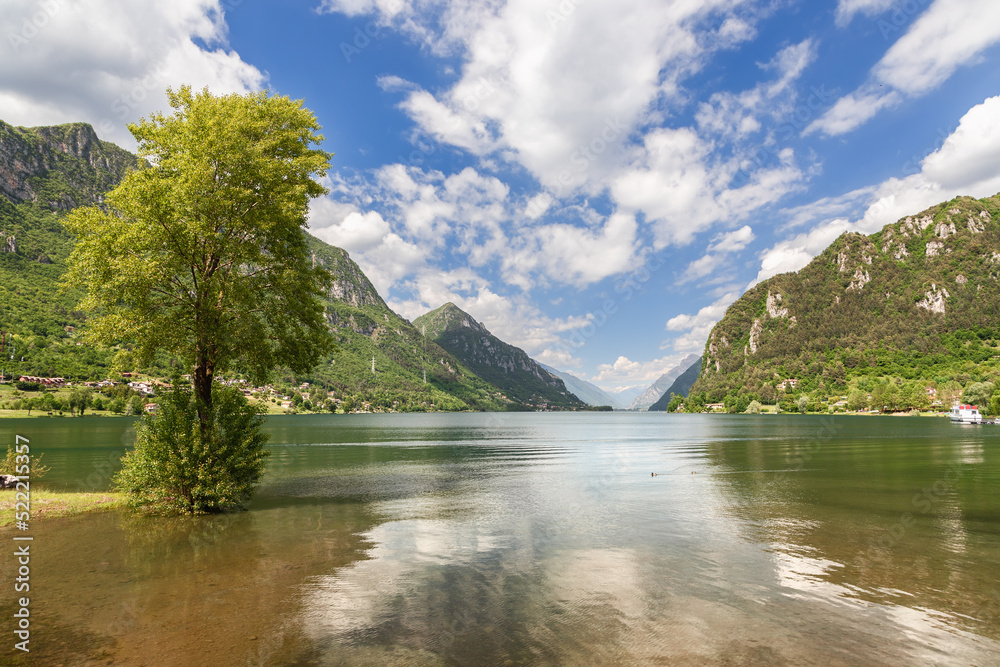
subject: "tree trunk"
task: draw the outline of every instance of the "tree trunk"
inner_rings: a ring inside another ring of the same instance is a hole
[[[199,359],[195,366],[193,376],[193,386],[197,402],[197,409],[202,437],[206,436],[211,426],[212,418],[212,390],[214,375],[214,362],[205,355],[200,355]]]

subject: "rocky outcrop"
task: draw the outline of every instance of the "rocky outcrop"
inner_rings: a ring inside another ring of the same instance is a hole
[[[330,299],[343,302],[356,308],[372,306],[387,310],[387,306],[370,281],[357,264],[353,261],[345,250],[330,246],[326,258],[319,257],[314,254],[313,261],[322,265],[333,274],[333,281],[328,294]]]
[[[946,300],[950,295],[946,288],[942,287],[938,288],[936,285],[932,284],[931,289],[925,293],[925,298],[916,303],[917,307],[927,310],[933,313],[944,315],[946,311]]]
[[[74,123],[58,126],[29,128],[15,127],[0,121],[0,194],[13,203],[33,202],[55,210],[68,210],[78,206],[103,202],[103,194],[118,184],[129,170],[137,168],[139,161],[134,155],[111,143],[100,140],[91,125],[84,123]]]

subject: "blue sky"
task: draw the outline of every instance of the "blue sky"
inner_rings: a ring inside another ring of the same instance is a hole
[[[988,196],[1000,192],[1000,4],[993,0],[663,0],[294,0],[180,0],[170,3],[100,0],[6,0],[0,7],[0,119],[28,126],[87,120],[107,139],[135,148],[124,125],[165,106],[164,88],[187,83],[219,93],[265,88],[304,101],[323,125],[326,149],[336,154],[326,181],[331,194],[314,202],[309,220],[313,234],[348,250],[394,309],[411,319],[450,300],[534,357],[611,390],[646,386],[690,352],[700,353],[712,325],[747,287],[775,273],[799,269],[844,231],[874,232],[889,222],[956,195]]]

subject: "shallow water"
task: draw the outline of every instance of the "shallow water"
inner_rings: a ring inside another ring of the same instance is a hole
[[[32,526],[32,663],[48,664],[204,665],[641,664],[987,665],[1000,663],[1000,428],[951,426],[946,420],[907,418],[688,415],[591,413],[587,414],[281,416],[269,420],[273,451],[264,485],[246,513],[187,519],[142,519],[111,513],[42,521]],[[51,467],[50,488],[102,488],[129,439],[125,420],[4,420],[0,439],[26,434]],[[0,589],[13,592],[12,568],[5,566]]]

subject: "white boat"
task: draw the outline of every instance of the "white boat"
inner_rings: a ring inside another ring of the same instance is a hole
[[[958,423],[980,424],[983,423],[983,418],[979,411],[977,406],[973,405],[961,404],[956,403],[952,408],[950,414],[950,421]]]

